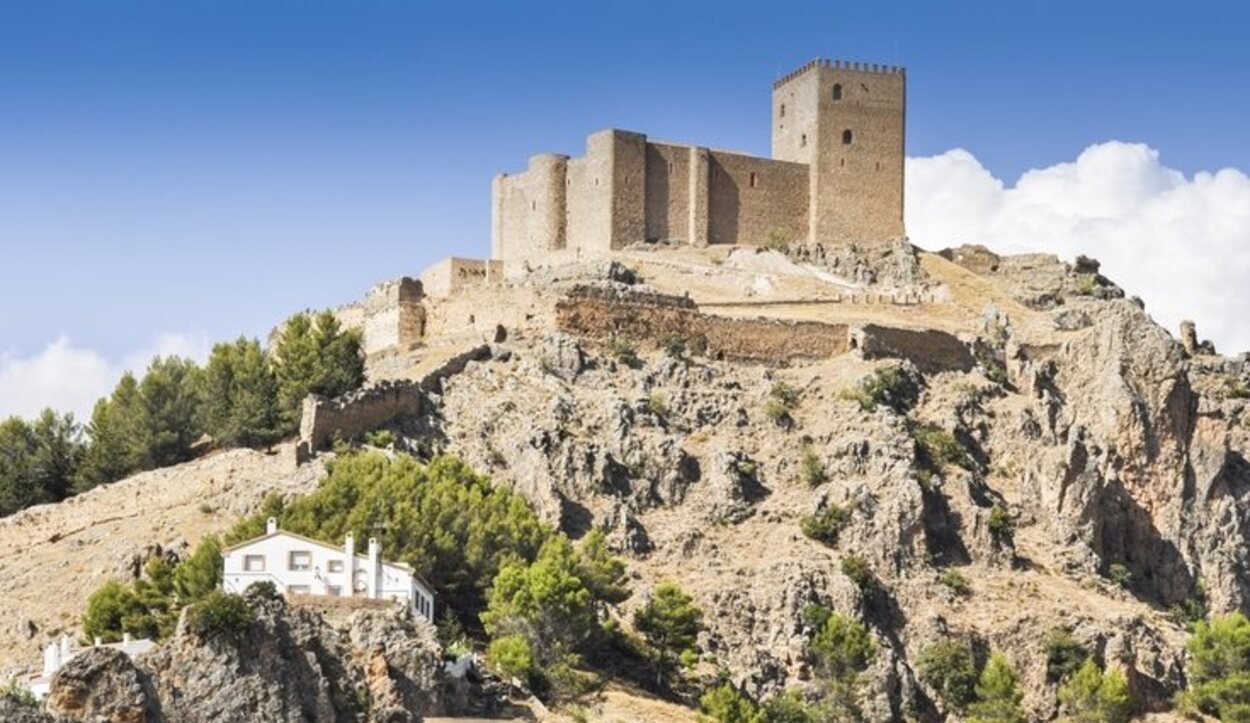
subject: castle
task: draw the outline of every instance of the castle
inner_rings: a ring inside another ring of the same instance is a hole
[[[543,154],[532,157],[525,172],[497,176],[492,183],[492,260],[504,262],[538,258],[566,249],[584,255],[617,250],[640,242],[675,242],[693,245],[760,245],[767,241],[845,243],[871,247],[903,236],[905,72],[901,67],[823,60],[812,61],[774,82],[772,96],[772,159],[694,146],[651,141],[644,134],[612,129],[589,135],[583,157]]]

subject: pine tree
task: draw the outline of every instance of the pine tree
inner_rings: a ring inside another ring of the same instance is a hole
[[[650,600],[635,613],[634,626],[651,648],[656,672],[656,684],[662,688],[666,685],[668,675],[683,657],[694,651],[698,634],[702,628],[702,612],[695,604],[692,598],[674,583],[661,583],[654,591]]]
[[[344,332],[333,312],[324,311],[314,316],[307,312],[294,315],[284,323],[273,353],[273,364],[277,380],[282,429],[288,433],[298,430],[303,399],[310,394],[334,397],[358,388],[364,380],[363,358],[359,331]]]
[[[35,481],[36,476],[33,457],[35,442],[33,433],[29,425],[21,418],[13,417],[0,423],[0,516],[5,516],[42,501],[42,494]]]
[[[1117,669],[1103,673],[1092,658],[1086,658],[1080,668],[1069,677],[1059,690],[1058,697],[1072,723],[1126,723],[1132,715],[1132,705],[1126,675]]]
[[[50,409],[45,409],[33,424],[32,429],[35,444],[34,465],[37,482],[45,501],[59,501],[73,494],[74,478],[85,452],[81,429],[70,414],[59,415]]]
[[[1019,689],[1016,673],[1008,660],[1000,653],[993,653],[981,674],[976,690],[978,701],[969,706],[969,723],[1025,723],[1027,717],[1020,704],[1024,694]]]
[[[171,356],[153,360],[139,385],[139,395],[142,402],[146,431],[145,468],[155,468],[180,463],[190,458],[192,446],[201,434],[197,416],[199,400],[199,368],[189,360]]]
[[[241,337],[236,342],[216,344],[202,378],[200,416],[204,430],[219,444],[259,447],[270,445],[280,437],[276,378],[258,342]]]
[[[142,469],[146,457],[147,443],[143,406],[135,377],[127,371],[122,377],[111,396],[97,402],[88,429],[91,440],[76,482],[76,490],[82,491],[103,483],[112,482]]]

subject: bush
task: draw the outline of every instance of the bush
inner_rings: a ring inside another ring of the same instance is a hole
[[[1108,577],[1112,582],[1118,586],[1126,589],[1130,587],[1132,582],[1133,576],[1131,570],[1125,565],[1121,563],[1112,563],[1108,569]]]
[[[1177,698],[1181,709],[1188,713],[1201,713],[1225,721],[1250,722],[1250,706],[1246,702],[1250,697],[1250,621],[1239,611],[1207,621],[1198,622],[1186,647],[1191,657],[1186,669],[1189,688]]]
[[[686,352],[686,342],[680,335],[673,333],[667,333],[660,336],[658,340],[658,345],[664,352],[668,356],[675,359],[680,359],[684,357]]]
[[[394,432],[388,429],[368,431],[364,436],[365,442],[370,446],[381,449],[388,449],[393,447],[397,442],[397,438]]]
[[[1183,622],[1186,628],[1191,632],[1196,624],[1206,618],[1208,614],[1208,608],[1205,590],[1202,584],[1198,582],[1194,586],[1190,593],[1185,600],[1172,606],[1172,613]]]
[[[876,647],[866,626],[841,614],[830,612],[810,642],[809,650],[820,670],[831,679],[844,681],[852,679],[868,667],[876,653]]]
[[[219,591],[214,591],[189,608],[186,615],[186,627],[188,631],[202,639],[224,638],[237,643],[245,640],[255,619],[255,614],[243,597]]]
[[[1089,652],[1072,635],[1070,629],[1063,627],[1058,627],[1049,631],[1044,638],[1043,643],[1047,665],[1047,678],[1049,682],[1057,682],[1062,680],[1078,669],[1089,657]]]
[[[17,680],[12,680],[5,686],[0,688],[0,699],[7,699],[19,707],[30,708],[39,708],[39,702],[31,691],[23,685],[19,684]]]
[[[823,509],[812,515],[805,516],[800,523],[803,534],[809,538],[830,546],[836,546],[841,532],[851,520],[851,513],[843,507],[831,503]]]
[[[769,229],[765,238],[761,244],[761,248],[785,254],[789,252],[790,243],[789,239],[790,235],[786,230],[778,227],[774,227]]]
[[[1102,672],[1092,659],[1088,658],[1058,691],[1058,698],[1072,723],[1126,723],[1131,717],[1133,707],[1126,676],[1119,670]]]
[[[1019,689],[1017,676],[1009,661],[1000,653],[993,653],[979,678],[976,688],[977,700],[969,706],[967,720],[971,723],[1025,723],[1027,717],[1020,703],[1024,695]]]
[[[252,583],[248,585],[244,592],[244,597],[250,601],[254,600],[273,601],[279,600],[282,597],[273,581],[263,580]]]
[[[647,402],[647,410],[656,417],[663,418],[669,413],[669,409],[666,398],[663,392],[657,390],[652,392],[649,396]]]
[[[871,375],[860,380],[856,386],[841,392],[842,398],[857,402],[864,411],[871,411],[880,406],[885,406],[900,414],[904,413],[916,404],[919,398],[919,385],[901,366],[891,366],[875,370]]]
[[[1015,528],[1014,522],[1008,510],[1000,504],[995,504],[990,511],[987,522],[988,530],[995,539],[1001,542],[1009,543],[1013,540]]]
[[[917,669],[921,680],[936,691],[949,709],[961,712],[975,699],[978,676],[972,651],[966,642],[948,639],[936,642],[923,649],[917,661]]]
[[[808,703],[798,691],[788,690],[773,697],[764,705],[757,719],[760,723],[824,723],[830,720],[840,720],[840,718],[832,717],[831,712]],[[858,718],[853,717],[847,719],[854,720]]]
[[[825,466],[820,456],[809,443],[803,447],[800,459],[800,479],[810,487],[815,487],[827,481],[828,477]]]
[[[917,424],[913,431],[915,451],[918,464],[923,468],[939,473],[948,464],[968,469],[972,468],[972,461],[963,447],[951,433],[935,425],[927,424]]]
[[[788,428],[794,423],[791,413],[798,403],[798,392],[791,386],[783,381],[776,381],[772,387],[764,408],[765,416],[776,425]]]
[[[606,348],[607,353],[618,362],[630,368],[638,368],[642,363],[633,344],[627,338],[614,336],[608,342]]]
[[[727,680],[721,679],[716,686],[707,689],[699,699],[700,712],[716,723],[761,723],[759,707]]]
[[[841,558],[840,568],[842,573],[846,576],[863,592],[867,593],[875,587],[876,580],[871,568],[866,559],[858,555],[849,554]]]
[[[968,596],[971,592],[970,581],[959,571],[953,568],[948,568],[943,571],[939,577],[939,582],[944,585],[956,594],[962,596]]]

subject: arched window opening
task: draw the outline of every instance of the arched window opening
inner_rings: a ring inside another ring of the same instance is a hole
[[[786,114],[786,107],[784,103],[782,103],[781,105],[780,103],[779,113],[779,117],[780,117],[784,118]]]
[[[834,84],[832,91],[832,96],[833,100],[837,101],[842,99],[843,95],[843,89],[841,84]]]
[[[845,145],[849,145],[852,143],[853,135],[851,129],[847,129],[843,131],[842,138],[842,143]]]

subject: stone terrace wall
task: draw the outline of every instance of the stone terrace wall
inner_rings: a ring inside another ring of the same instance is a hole
[[[827,358],[847,351],[849,346],[847,325],[762,319],[741,319],[702,314],[690,299],[605,285],[576,287],[556,305],[556,324],[565,332],[601,340],[616,336],[653,343],[671,335],[682,339],[688,344],[706,342],[706,353],[709,357],[771,363],[787,363],[794,360]]]
[[[314,452],[325,448],[335,439],[351,439],[384,426],[399,418],[421,414],[428,401],[428,395],[440,393],[444,379],[461,372],[471,361],[481,361],[491,358],[491,346],[481,344],[453,357],[416,382],[402,381],[385,382],[331,399],[312,394],[304,400],[300,428],[300,439],[296,456],[302,461],[309,459]]]
[[[920,371],[927,373],[946,371],[970,371],[975,365],[975,360],[967,344],[952,334],[934,330],[916,330],[887,327],[870,324],[857,328],[851,336],[864,359],[899,358],[911,360]]]

